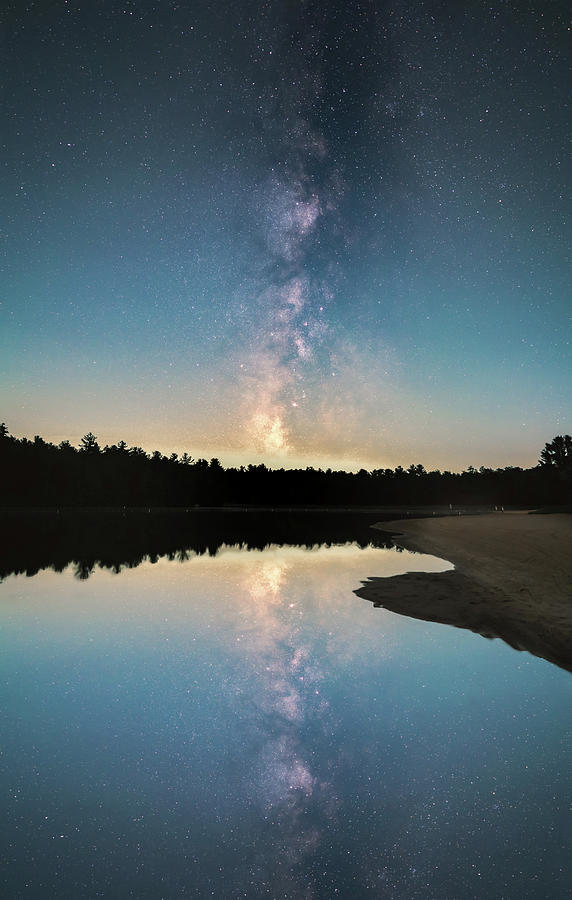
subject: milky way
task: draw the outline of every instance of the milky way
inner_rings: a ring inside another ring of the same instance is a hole
[[[275,281],[263,288],[256,300],[259,329],[253,336],[254,350],[250,367],[247,403],[255,408],[248,425],[257,444],[267,451],[286,451],[289,447],[289,413],[300,408],[306,400],[305,367],[313,362],[316,349],[327,339],[328,330],[326,306],[332,295],[326,285],[317,285],[304,271],[305,252],[320,227],[324,211],[319,198],[302,179],[294,183],[285,183],[272,178],[268,186],[265,198],[267,206],[263,224],[265,241],[269,257],[269,277]]]
[[[5,86],[2,103],[6,149],[0,189],[7,224],[2,319],[2,413],[12,433],[76,441],[90,429],[105,443],[124,439],[131,444],[221,458],[226,463],[313,464],[371,468],[415,462],[442,468],[534,463],[546,439],[569,429],[571,383],[567,248],[569,244],[567,18],[563,4],[423,4],[280,2],[168,6],[148,2],[96,5],[79,2],[14,7],[4,21]]]

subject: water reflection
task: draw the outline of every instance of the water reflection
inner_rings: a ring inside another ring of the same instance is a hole
[[[388,550],[362,549],[355,544],[331,548],[316,548],[310,552],[279,547],[260,555],[259,565],[254,565],[246,582],[249,596],[247,633],[241,637],[242,651],[259,663],[260,672],[256,697],[256,723],[263,740],[253,771],[253,784],[257,786],[258,801],[270,822],[280,821],[280,838],[290,867],[300,867],[304,859],[320,850],[325,833],[339,826],[339,791],[335,775],[350,747],[341,747],[330,740],[336,729],[337,710],[332,710],[330,686],[337,668],[353,667],[357,655],[370,650],[382,657],[391,652],[392,622],[386,623],[384,641],[377,636],[358,635],[348,618],[349,601],[343,590],[358,566],[372,563],[388,576],[416,567],[439,573],[451,565],[433,557]],[[312,749],[314,739],[319,741],[319,756]],[[309,733],[320,737],[308,740]]]
[[[119,878],[131,879],[138,896],[147,896],[135,869],[141,864],[135,845],[159,867],[154,842],[170,857],[155,829],[168,820],[173,852],[190,839],[197,864],[187,875],[199,897],[215,888],[217,896],[236,896],[239,885],[260,896],[270,884],[274,895],[323,896],[323,889],[307,888],[312,863],[324,852],[324,839],[334,828],[344,828],[338,770],[349,749],[338,742],[339,714],[335,683],[369,652],[381,657],[389,652],[392,624],[385,628],[386,646],[380,646],[380,634],[359,635],[353,618],[360,603],[350,593],[361,566],[374,564],[391,575],[414,555],[350,545],[310,549],[272,546],[262,552],[222,546],[215,558],[204,554],[180,565],[163,560],[115,576],[101,569],[81,584],[64,574],[46,572],[33,579],[12,578],[4,584],[4,651],[13,691],[37,698],[43,712],[15,703],[10,728],[14,769],[33,785],[40,758],[43,784],[41,804],[27,810],[29,830],[34,833],[46,812],[51,822],[66,819],[60,830],[68,842],[68,879],[86,855],[79,836],[105,825],[125,849],[125,874],[112,867],[112,883],[95,863],[95,886],[105,892]],[[80,797],[77,818],[67,809],[63,783]],[[83,786],[71,787],[64,760],[74,760]],[[427,557],[428,566],[438,572],[443,563]],[[206,837],[196,843],[197,821]],[[56,734],[66,751],[53,750]],[[119,801],[126,815],[113,811]],[[21,804],[10,812],[22,816]]]
[[[565,715],[572,697],[558,670],[463,632],[405,618],[363,602],[351,592],[368,570],[390,577],[414,568],[441,573],[445,564],[435,558],[354,544],[311,548],[270,545],[264,552],[221,544],[215,556],[200,554],[185,562],[149,561],[118,576],[100,568],[87,580],[74,580],[71,569],[6,579],[3,586],[2,673],[5,697],[4,758],[10,777],[3,825],[9,846],[3,876],[4,896],[260,896],[326,898],[337,896],[453,897],[532,896],[537,876],[551,897],[563,890],[564,829],[554,827],[564,817],[563,766]]]
[[[430,577],[412,572],[394,578],[372,577],[354,592],[360,597],[371,602],[375,608],[383,608],[407,616],[470,630],[488,639],[499,638],[516,650],[530,652],[572,673],[572,648],[560,605],[543,602],[504,602],[481,585],[456,570]]]
[[[283,594],[294,559],[278,556],[270,561],[263,561],[252,573],[248,588],[251,603],[248,630],[241,638],[244,652],[256,659],[259,670],[259,685],[254,695],[256,727],[262,737],[262,744],[252,768],[251,785],[267,820],[274,821],[277,816],[281,822],[280,833],[289,867],[296,866],[306,854],[313,852],[320,843],[320,832],[311,822],[305,821],[305,814],[310,804],[322,803],[328,796],[327,784],[321,783],[312,769],[312,762],[302,739],[302,729],[307,716],[312,716],[315,722],[322,721],[329,704],[320,696],[320,686],[324,673],[313,652],[312,642],[305,636],[300,619],[305,615],[299,601],[285,602]],[[264,860],[259,859],[257,865],[260,870]]]
[[[238,545],[248,549],[262,549],[271,544],[287,544],[307,547],[355,542],[360,546],[387,546],[387,537],[369,527],[380,519],[379,512],[321,511],[264,511],[173,509],[128,509],[106,510],[82,509],[45,510],[13,510],[5,512],[2,518],[2,540],[0,544],[0,579],[12,574],[34,575],[46,567],[60,572],[72,563],[77,579],[86,580],[99,567],[118,573],[124,568],[133,568],[145,561],[157,562],[160,557],[182,561],[197,555],[215,555],[223,545]]]

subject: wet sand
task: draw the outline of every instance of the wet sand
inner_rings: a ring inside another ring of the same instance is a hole
[[[414,573],[386,578],[370,578],[354,593],[374,604],[404,615],[466,628],[490,638],[499,637],[518,650],[526,650],[572,672],[572,514],[533,515],[506,512],[475,516],[452,516],[380,523],[375,527],[392,533],[398,546],[437,556],[454,563],[454,571],[436,574]]]

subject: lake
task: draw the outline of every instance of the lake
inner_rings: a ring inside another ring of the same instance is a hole
[[[220,544],[210,553],[181,553],[114,572],[92,564],[7,576],[0,587],[2,618],[3,897],[81,898],[271,897],[282,898],[556,898],[568,896],[572,844],[569,814],[571,675],[544,661],[467,631],[397,616],[352,594],[367,577],[415,570],[442,571],[451,565],[433,557],[350,542],[309,547],[273,544],[261,550]]]

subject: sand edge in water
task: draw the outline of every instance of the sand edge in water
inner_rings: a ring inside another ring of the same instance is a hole
[[[470,516],[452,516],[378,523],[375,527],[391,533],[398,546],[446,559],[454,564],[455,570],[436,574],[416,572],[390,577],[371,577],[355,592],[359,597],[399,614],[468,629],[489,638],[499,637],[517,650],[525,650],[572,672],[572,514],[533,515],[509,512]]]

